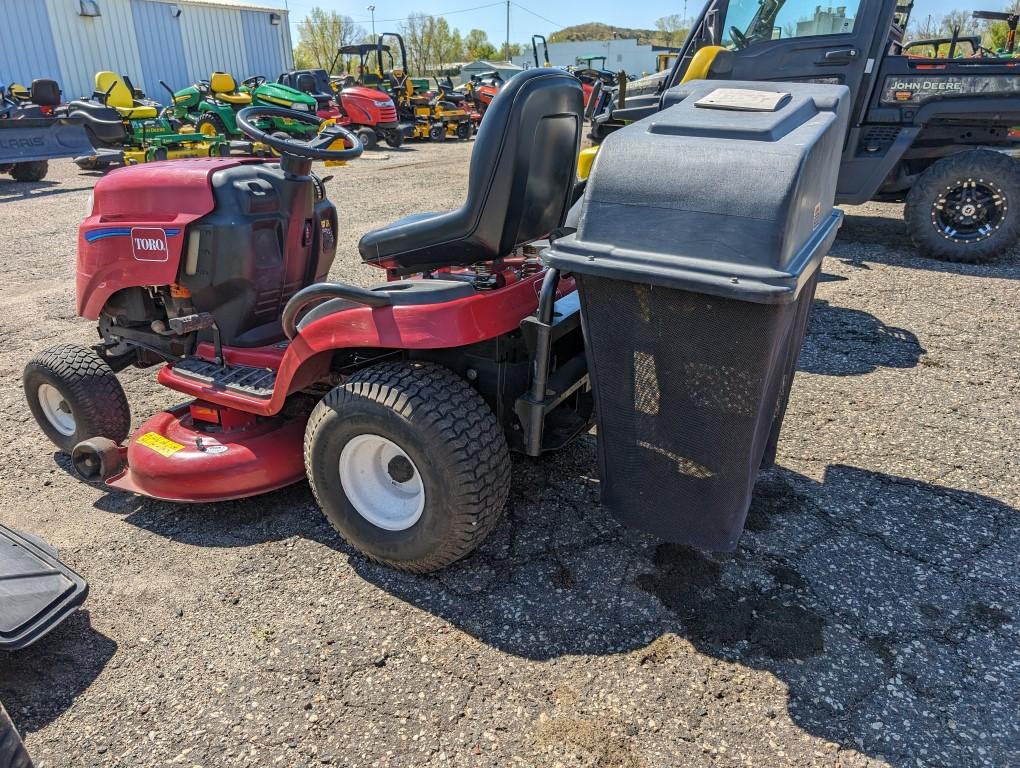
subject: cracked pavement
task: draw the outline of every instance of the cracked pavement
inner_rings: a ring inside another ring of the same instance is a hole
[[[353,552],[329,527],[304,484],[241,503],[187,506],[140,499],[81,484],[34,426],[20,392],[20,371],[31,353],[58,342],[91,340],[91,325],[73,317],[75,233],[95,176],[58,161],[48,181],[26,186],[0,180],[0,222],[8,236],[0,310],[0,405],[9,437],[1,445],[0,520],[43,536],[92,584],[86,608],[29,650],[0,657],[0,694],[39,766],[585,766],[617,768],[680,766],[999,766],[1020,764],[1020,506],[1018,343],[1020,256],[1014,253],[990,265],[948,265],[915,256],[899,220],[900,206],[872,204],[852,209],[824,269],[774,468],[761,476],[742,543],[732,555],[699,552],[620,527],[600,506],[594,435],[540,461],[514,458],[512,495],[505,520],[475,555],[434,577],[411,577],[376,567]],[[357,261],[355,243],[363,232],[411,212],[454,207],[464,197],[469,145],[444,144],[370,155],[335,172],[329,188],[345,226],[333,278],[365,284],[379,276]],[[153,371],[131,371],[123,376],[136,423],[182,398],[155,385]]]

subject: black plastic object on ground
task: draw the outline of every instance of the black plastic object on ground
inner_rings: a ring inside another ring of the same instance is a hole
[[[708,549],[734,549],[742,531],[758,470],[772,463],[822,259],[833,242],[843,215],[832,206],[850,104],[845,87],[808,84],[695,81],[666,92],[663,111],[612,134],[602,146],[583,198],[576,234],[557,240],[546,256],[551,265],[577,276],[591,377],[595,393],[603,503],[623,522],[672,540]]]
[[[49,545],[33,536],[0,525],[0,650],[16,650],[29,645],[45,635],[77,609],[84,601],[88,592],[88,585],[82,577],[60,562],[55,551]]]
[[[25,749],[21,739],[12,722],[0,703],[0,768],[32,768],[32,763]]]

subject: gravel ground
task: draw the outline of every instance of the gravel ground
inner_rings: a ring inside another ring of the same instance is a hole
[[[211,506],[181,506],[106,492],[75,480],[32,422],[20,393],[21,368],[33,352],[58,342],[91,340],[93,328],[73,315],[75,233],[95,177],[59,161],[43,184],[0,183],[0,228],[8,245],[0,267],[0,410],[10,431],[1,445],[0,520],[43,535],[92,583],[86,608],[32,649],[0,658],[0,694],[40,766],[588,766],[628,768],[692,765],[955,766],[1020,764],[1020,607],[1017,329],[1020,256],[984,266],[951,266],[914,256],[895,205],[854,207],[826,265],[780,447],[778,468],[761,477],[746,533],[736,554],[717,556],[659,542],[619,526],[599,506],[593,437],[543,461],[513,460],[514,489],[505,521],[476,555],[432,578],[408,577],[370,565],[332,532],[304,484],[260,498]],[[464,197],[469,146],[449,144],[378,153],[338,170],[328,186],[346,224],[333,277],[363,284],[379,277],[358,262],[355,245],[362,232],[410,212],[453,207]],[[123,376],[137,418],[179,401],[146,371]]]

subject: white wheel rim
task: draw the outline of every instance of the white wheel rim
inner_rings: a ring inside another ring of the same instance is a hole
[[[66,400],[57,388],[50,384],[44,383],[38,387],[37,395],[40,406],[47,419],[58,432],[65,436],[72,436],[76,430],[76,425],[74,417]]]
[[[375,434],[364,434],[352,438],[341,451],[339,466],[340,479],[345,494],[360,515],[375,526],[388,531],[401,531],[412,527],[421,517],[425,504],[425,494],[420,472],[409,456],[393,441]]]

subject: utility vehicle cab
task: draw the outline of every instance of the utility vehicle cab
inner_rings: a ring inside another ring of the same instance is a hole
[[[850,89],[852,104],[850,129],[842,157],[837,200],[856,205],[868,200],[905,201],[908,230],[916,245],[927,255],[948,260],[982,261],[1004,252],[1020,238],[1020,180],[1015,163],[1003,154],[1017,148],[1009,128],[1020,123],[1020,90],[1010,47],[1000,55],[979,47],[973,56],[960,57],[963,43],[930,49],[938,58],[917,57],[905,35],[913,5],[891,0],[853,0],[830,7],[808,0],[709,0],[698,16],[674,66],[657,91],[632,100],[627,94],[594,120],[592,137],[598,141],[620,126],[658,111],[667,89],[696,78],[842,84]],[[998,20],[1017,26],[1011,15],[978,11],[975,18]]]

